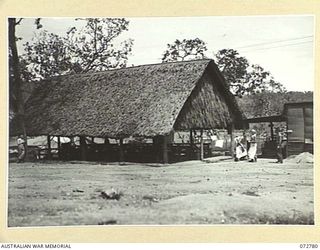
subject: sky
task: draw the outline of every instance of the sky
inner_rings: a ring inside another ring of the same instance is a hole
[[[129,22],[129,29],[119,36],[119,40],[130,38],[134,40],[132,54],[129,58],[128,65],[141,65],[161,62],[162,55],[166,49],[168,43],[172,43],[177,39],[190,39],[199,38],[207,44],[207,57],[213,58],[213,54],[222,49],[236,49],[240,55],[246,57],[250,64],[258,64],[273,75],[276,81],[281,83],[290,91],[314,91],[314,17],[309,15],[291,15],[289,16],[223,16],[193,17],[168,17],[126,18]],[[83,23],[72,18],[42,18],[43,29],[63,36],[69,28],[73,26],[80,27]],[[17,36],[23,38],[18,43],[19,54],[23,52],[23,43],[30,41],[37,31],[34,24],[34,19],[25,19],[17,28]]]

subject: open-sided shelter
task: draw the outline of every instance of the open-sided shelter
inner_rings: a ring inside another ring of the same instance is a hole
[[[41,135],[62,136],[99,137],[119,139],[121,158],[125,157],[121,148],[123,139],[132,136],[153,138],[155,151],[161,151],[160,161],[168,163],[168,152],[170,148],[169,134],[177,130],[198,130],[218,128],[226,128],[231,132],[233,128],[240,128],[244,126],[242,114],[233,95],[229,91],[224,79],[213,60],[193,60],[195,61],[176,62],[146,65],[92,73],[64,75],[44,80],[39,83],[26,103],[25,112],[26,131],[29,136]],[[82,154],[85,160],[85,147],[83,147]],[[16,129],[10,133],[18,133]],[[80,143],[85,144],[83,138]]]

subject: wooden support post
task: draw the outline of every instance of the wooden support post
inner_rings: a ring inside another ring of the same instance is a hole
[[[191,128],[190,132],[190,136],[189,134],[190,139],[189,141],[190,143],[190,145],[192,148],[194,143],[193,138],[193,132]]]
[[[204,159],[204,146],[203,133],[203,129],[201,129],[200,140],[200,160],[203,161]]]
[[[80,136],[80,148],[81,156],[81,160],[86,161],[87,159],[87,149],[86,140],[85,136]]]
[[[105,145],[109,145],[110,143],[108,137],[105,137],[104,139],[104,143]]]
[[[110,143],[108,137],[104,137],[104,151],[103,149],[104,154],[103,159],[104,161],[108,161],[110,160],[109,156],[110,150],[110,146],[109,148]]]
[[[188,158],[188,159],[192,160],[190,159],[194,159],[194,146],[193,133],[192,129],[190,129],[189,140],[190,146],[190,150]]]
[[[156,136],[151,139],[153,139],[153,143],[154,159],[156,163],[157,161],[157,163],[161,162],[160,149],[159,139],[160,137],[158,136]]]
[[[288,156],[289,150],[288,151],[289,143],[291,140],[290,135],[292,134],[290,133],[286,133],[287,141],[285,148],[285,157],[286,159],[289,155]],[[286,119],[286,131],[289,131],[289,125],[288,116]]]
[[[47,135],[47,141],[48,151],[48,155],[47,155],[49,160],[52,159],[51,150],[51,139],[50,135]]]
[[[234,155],[234,147],[235,149],[234,145],[235,147],[234,143],[235,145],[234,138],[234,123],[232,123],[229,125],[230,141],[231,139],[230,144],[230,154],[233,159]]]
[[[273,122],[270,122],[270,123],[269,127],[270,125],[271,138],[272,142],[274,139],[274,135],[273,126],[274,128]]]
[[[57,136],[57,140],[58,154],[58,158],[61,159],[61,145],[60,136]]]
[[[162,146],[163,150],[163,163],[166,164],[168,163],[168,136],[164,135],[166,136],[163,136],[163,148]]]
[[[121,139],[123,138],[119,139],[119,160],[120,164],[122,162],[124,162],[124,156],[123,143],[123,139]]]

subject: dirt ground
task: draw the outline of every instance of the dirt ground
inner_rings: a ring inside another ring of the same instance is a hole
[[[288,161],[281,165],[270,159],[259,159],[257,163],[235,162],[228,160],[213,163],[209,162],[192,161],[166,165],[128,163],[123,165],[81,162],[56,162],[9,164],[8,217],[8,227],[30,226],[91,225],[119,225],[164,224],[168,225],[179,224],[314,224],[313,211],[314,207],[313,172],[313,164],[307,163],[299,164]],[[108,193],[112,188],[121,194],[119,200],[105,198],[102,193]]]

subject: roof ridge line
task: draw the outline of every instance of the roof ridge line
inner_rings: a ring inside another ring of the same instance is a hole
[[[144,64],[128,67],[111,69],[107,70],[97,71],[81,73],[69,73],[62,75],[60,75],[49,77],[38,81],[40,82],[48,80],[52,80],[56,78],[71,76],[78,75],[88,75],[99,74],[107,72],[113,72],[118,71],[132,69],[147,66],[153,66],[165,64],[181,64],[185,63],[198,62],[203,61],[203,62],[207,61],[209,63],[210,61],[214,61],[213,59],[209,58],[205,59],[196,59],[184,61],[167,62],[148,64]]]

